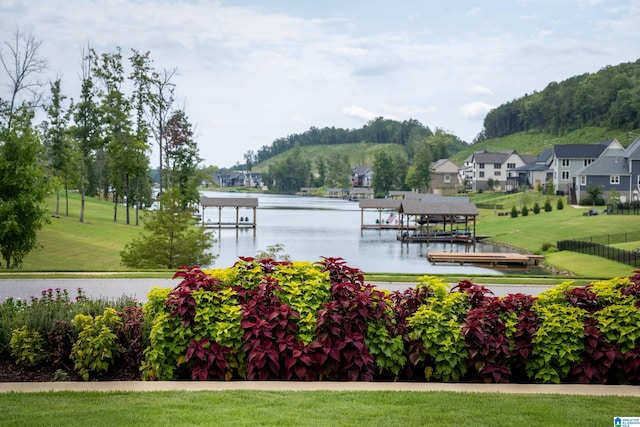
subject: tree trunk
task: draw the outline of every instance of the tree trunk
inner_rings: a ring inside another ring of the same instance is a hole
[[[79,222],[83,223],[84,222],[85,200],[85,188],[84,184],[85,176],[85,167],[86,159],[83,153],[81,164],[80,190],[81,198],[81,206]]]

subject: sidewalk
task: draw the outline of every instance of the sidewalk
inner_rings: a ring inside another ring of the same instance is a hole
[[[260,381],[150,381],[124,381],[120,382],[54,382],[40,383],[36,382],[0,383],[0,393],[17,392],[58,392],[63,391],[86,392],[112,392],[119,391],[142,392],[167,391],[224,391],[247,390],[274,391],[333,391],[340,392],[363,391],[386,391],[435,392],[442,391],[451,392],[529,394],[558,394],[604,396],[608,395],[640,397],[640,386],[616,385],[592,385],[570,384],[551,385],[531,384],[422,383],[412,382],[332,382]]]

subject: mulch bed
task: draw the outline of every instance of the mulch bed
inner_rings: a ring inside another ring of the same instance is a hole
[[[83,381],[72,369],[62,369],[53,365],[44,363],[34,367],[28,367],[17,365],[12,360],[0,359],[0,382],[47,382],[64,380],[69,381]],[[108,381],[135,381],[140,380],[140,375],[136,366],[131,368],[123,366],[118,367],[114,367],[109,373],[91,377],[91,380]]]

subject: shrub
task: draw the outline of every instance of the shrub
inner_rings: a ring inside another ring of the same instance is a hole
[[[38,331],[28,329],[27,326],[23,326],[13,331],[10,342],[12,356],[14,356],[17,364],[29,366],[34,366],[43,361],[46,357],[44,352],[45,340]]]
[[[528,205],[524,205],[522,209],[522,216],[528,216],[529,212],[529,210],[527,206]]]
[[[538,214],[539,214],[541,210],[538,202],[535,202],[532,209],[533,213],[537,215]]]
[[[556,209],[558,210],[562,210],[564,206],[563,198],[561,197],[560,196],[557,200]]]
[[[516,207],[514,205],[511,210],[510,216],[513,218],[517,218],[519,213]]]
[[[552,211],[552,207],[551,202],[549,198],[548,197],[545,201],[544,206],[544,211],[546,212],[550,212]]]
[[[102,372],[107,372],[112,365],[119,352],[118,338],[113,331],[115,327],[122,322],[117,312],[114,308],[109,307],[104,310],[103,314],[95,317],[88,315],[78,314],[74,319],[74,327],[78,335],[77,339],[73,345],[71,354],[71,358],[74,362],[74,368],[79,374],[83,380],[88,381],[90,378],[90,374],[94,374]]]

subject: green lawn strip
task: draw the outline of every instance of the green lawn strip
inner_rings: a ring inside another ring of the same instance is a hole
[[[418,426],[433,425],[514,426],[559,426],[612,425],[615,416],[637,416],[640,405],[640,398],[613,396],[575,396],[567,395],[429,392],[331,392],[323,391],[301,392],[241,391],[219,392],[110,392],[106,393],[86,392],[7,393],[0,396],[3,426],[37,426],[50,425],[81,426],[111,426],[115,425],[176,426],[211,425],[222,426]]]

